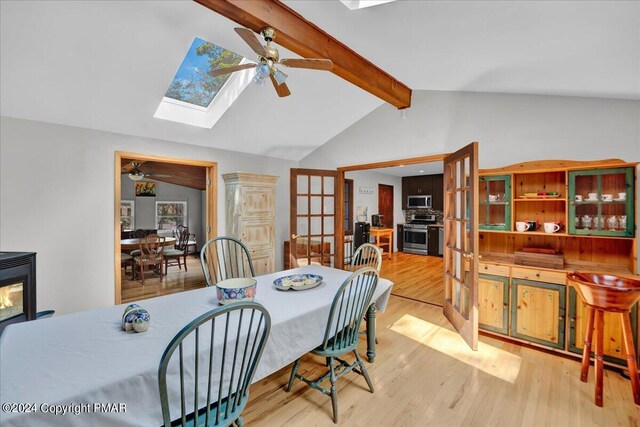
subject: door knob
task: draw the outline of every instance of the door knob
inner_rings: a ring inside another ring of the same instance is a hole
[[[299,236],[296,234],[292,234],[291,237],[291,239],[295,239]]]

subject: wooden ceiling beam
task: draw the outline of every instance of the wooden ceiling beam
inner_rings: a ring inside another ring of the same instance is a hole
[[[305,58],[326,58],[332,60],[334,64],[332,72],[350,82],[400,109],[408,108],[411,104],[411,89],[324,31],[278,0],[193,0],[217,13],[226,17],[242,26],[259,33],[262,28],[270,26],[277,30],[275,43]]]

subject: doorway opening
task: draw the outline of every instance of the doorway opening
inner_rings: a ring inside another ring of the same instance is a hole
[[[385,245],[381,244],[384,253],[381,276],[394,282],[393,295],[439,306],[443,306],[445,296],[443,279],[444,275],[443,246],[444,160],[447,154],[437,155],[350,166],[338,168],[340,206],[345,207],[336,213],[340,218],[337,245],[344,248],[344,256],[340,258],[348,269],[351,255],[355,250],[353,230],[362,230],[363,226],[357,223],[365,222],[371,231],[369,238],[375,243],[379,229],[390,230],[392,242],[389,254]]]
[[[115,152],[115,168],[114,227],[115,305],[206,286],[199,258],[199,251],[204,243],[217,235],[217,164],[213,162],[156,156],[122,152]],[[145,265],[141,262],[137,262],[140,248],[140,238],[150,234],[159,235],[157,244],[163,247],[162,265]]]

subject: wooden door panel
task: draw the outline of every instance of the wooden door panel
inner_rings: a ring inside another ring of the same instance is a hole
[[[394,217],[393,213],[394,205],[394,187],[390,185],[378,184],[378,214],[384,215],[383,220],[383,226],[389,228],[393,228],[394,224]]]
[[[273,268],[274,261],[273,258],[273,254],[271,250],[250,250],[250,253],[256,276],[272,273],[274,271]]]
[[[566,289],[563,285],[512,279],[511,317],[511,336],[562,349],[564,348],[565,310],[565,295]]]
[[[270,216],[274,208],[274,195],[271,188],[259,187],[244,187],[243,202],[244,217],[261,217]]]
[[[251,221],[244,221],[240,227],[240,232],[241,240],[247,244],[249,248],[259,249],[260,248],[269,249],[274,247],[275,233],[272,220],[253,220]]]
[[[478,171],[477,144],[475,142],[446,157],[444,161],[444,185],[445,193],[444,216],[445,237],[444,252],[444,274],[445,300],[443,306],[443,313],[473,350],[477,350],[478,332],[478,260],[476,254],[476,246],[478,241],[477,206],[478,184],[477,179]]]
[[[480,274],[478,280],[478,316],[479,327],[506,335],[508,332],[508,308],[509,278],[484,274]]]

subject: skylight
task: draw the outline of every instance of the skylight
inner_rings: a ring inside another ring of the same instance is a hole
[[[351,10],[356,10],[365,8],[379,5],[395,1],[397,0],[339,0]]]
[[[211,128],[236,99],[244,89],[251,81],[255,71],[251,69],[215,77],[209,76],[209,72],[216,69],[252,62],[242,56],[215,44],[196,37],[192,43],[168,88],[156,112],[154,117],[188,124],[201,127]]]

